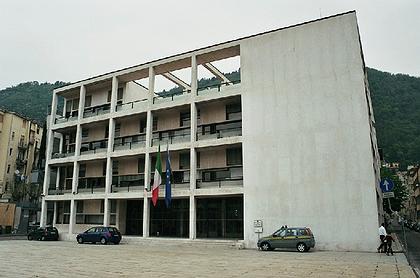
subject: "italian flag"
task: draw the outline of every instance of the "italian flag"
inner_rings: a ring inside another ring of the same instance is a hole
[[[152,190],[152,201],[154,206],[156,206],[158,200],[159,192],[159,187],[162,182],[162,167],[161,162],[160,145],[159,145],[156,163],[155,167],[154,180]]]

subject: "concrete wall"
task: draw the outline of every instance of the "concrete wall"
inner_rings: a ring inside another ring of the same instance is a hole
[[[90,96],[92,97],[91,102],[91,107],[99,105],[106,104],[108,99],[108,91],[112,89],[110,88],[112,87],[93,91],[88,91],[86,92],[86,96]]]
[[[208,150],[200,151],[200,169],[224,167],[226,166],[226,150],[224,149],[218,149],[214,150]]]
[[[91,141],[107,139],[106,137],[105,139],[105,129],[108,127],[104,124],[97,124],[99,125],[91,126],[85,126],[82,128],[87,128],[88,130],[88,137],[83,139],[83,142],[87,142]]]
[[[125,118],[122,120],[118,122],[122,125],[120,125],[120,136],[124,136],[135,135],[140,133],[140,121],[141,119],[145,119],[147,117],[144,115],[140,117]]]
[[[134,82],[127,82],[125,86],[125,90],[123,94],[123,103],[131,102],[134,101],[138,100],[147,99],[148,97],[148,90],[139,85]]]
[[[263,220],[264,236],[283,226],[309,226],[316,236],[317,249],[375,251],[378,243],[377,232],[378,224],[374,174],[369,122],[365,90],[363,66],[355,13],[345,15],[287,29],[252,38],[241,43],[242,104],[243,129],[245,244],[254,248],[258,237],[254,232],[253,221],[259,219]]]

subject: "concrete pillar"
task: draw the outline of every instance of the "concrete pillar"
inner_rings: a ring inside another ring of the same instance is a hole
[[[79,169],[79,163],[76,161],[74,161],[73,163],[73,167],[72,184],[72,192],[73,194],[77,194],[78,192],[78,187]]]
[[[51,127],[55,122],[56,115],[57,111],[57,93],[53,92],[52,102],[51,109],[50,127],[49,125],[50,129]]]
[[[74,199],[71,199],[70,202],[70,213],[69,228],[69,232],[68,230],[69,237],[73,237],[72,236],[74,232],[75,223],[76,217],[76,204]]]
[[[59,133],[57,133],[60,141],[59,146],[59,153],[61,154],[63,151],[64,138],[63,134]]]
[[[190,195],[190,199],[189,216],[189,238],[191,239],[195,239],[196,237],[196,201],[194,195]]]
[[[79,100],[78,115],[78,120],[80,121],[83,117],[85,101],[86,93],[86,89],[84,85],[83,84],[80,88]]]
[[[53,227],[56,227],[57,211],[57,201],[54,201],[54,205],[53,220],[53,224],[52,222]]]
[[[68,99],[64,98],[64,102],[63,107],[62,116],[65,117],[66,113],[67,100]]]
[[[110,118],[112,119],[109,119],[109,130],[108,134],[109,134],[108,140],[107,155],[106,169],[105,186],[105,192],[106,194],[111,193],[112,181],[112,162],[111,154],[113,150],[114,139],[115,133],[115,119]]]
[[[198,71],[197,64],[196,56],[194,54],[191,58],[191,94],[194,99],[197,94],[197,88],[198,84],[197,75]]]
[[[116,111],[117,96],[118,90],[118,81],[117,77],[113,76],[112,78],[112,82],[111,99],[111,107],[110,112],[112,113]]]
[[[109,226],[110,220],[110,200],[107,198],[105,198],[104,201],[104,215],[103,226],[105,227]]]
[[[150,212],[149,207],[150,209],[149,200],[146,195],[144,198],[143,216],[143,237],[149,237],[149,233],[150,229],[149,226],[150,220],[149,222],[150,216]]]
[[[82,139],[82,128],[80,124],[77,124],[75,145],[75,155],[77,158],[80,154],[80,151]]]
[[[42,197],[41,206],[40,224],[40,227],[44,227],[46,226],[47,210],[47,204],[45,198],[46,197]]]
[[[60,171],[61,167],[59,165],[57,168],[56,181],[56,185],[55,187],[56,191],[59,190],[60,182]]]

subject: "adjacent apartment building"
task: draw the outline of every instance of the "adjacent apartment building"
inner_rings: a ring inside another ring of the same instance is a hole
[[[195,50],[79,81],[54,90],[47,142],[46,173],[44,183],[41,222],[44,226],[50,218],[63,237],[74,240],[74,235],[93,225],[116,225],[125,236],[150,238],[169,237],[195,239],[214,239],[237,240],[249,248],[255,248],[259,237],[273,232],[282,225],[310,227],[315,235],[318,248],[328,250],[374,250],[377,246],[377,227],[383,217],[382,198],[379,188],[379,160],[371,102],[355,12],[348,12]],[[164,173],[167,145],[172,166],[172,204],[168,209],[164,203],[165,185],[160,186],[160,198],[156,207],[152,205],[150,189],[159,145],[161,149]],[[156,86],[158,80],[170,80],[177,89],[161,91]],[[217,66],[227,61],[229,65],[237,61],[237,71],[228,73]],[[58,97],[65,99],[63,114],[56,114]],[[47,216],[47,203],[55,205],[52,217]],[[214,78],[202,80],[200,72],[210,73]]]
[[[0,110],[0,199],[6,201],[10,199],[16,180],[27,182],[33,168],[37,164],[38,160],[43,128],[35,121],[22,116],[16,113],[4,110]]]

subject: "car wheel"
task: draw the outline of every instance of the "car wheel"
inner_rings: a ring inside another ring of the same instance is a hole
[[[103,245],[107,244],[107,241],[105,237],[103,237],[100,239],[100,243]]]
[[[305,243],[298,243],[297,246],[297,250],[300,252],[304,252],[308,249],[307,248]]]
[[[32,235],[28,235],[27,238],[29,240],[33,240],[33,236]]]
[[[82,237],[78,237],[77,240],[78,243],[81,244],[83,243],[83,238]]]
[[[47,240],[46,239],[45,236],[42,236],[40,240],[43,241]]]
[[[261,243],[261,250],[264,251],[268,251],[272,250],[271,246],[268,242],[265,242]]]

